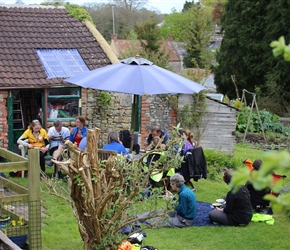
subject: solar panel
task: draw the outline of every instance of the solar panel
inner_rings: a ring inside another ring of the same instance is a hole
[[[75,76],[83,72],[87,72],[89,70],[78,51],[75,49],[36,49],[37,53],[42,63],[46,73],[48,79],[55,78],[66,78]]]

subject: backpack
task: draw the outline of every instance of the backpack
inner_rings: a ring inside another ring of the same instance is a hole
[[[121,130],[119,134],[120,142],[121,140],[125,148],[130,148],[131,142],[131,135],[129,130],[122,130],[122,132]]]

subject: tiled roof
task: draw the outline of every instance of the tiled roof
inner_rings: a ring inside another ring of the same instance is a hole
[[[123,53],[129,48],[133,46],[134,47],[141,51],[141,47],[140,42],[139,40],[130,41],[130,40],[117,39],[115,34],[111,42],[111,46],[113,50],[116,54],[118,58],[123,59],[125,58],[120,58],[121,54]],[[177,50],[175,48],[172,41],[168,40],[163,40],[161,44],[161,49],[164,49],[169,55],[169,61],[172,62],[178,62],[181,60]]]
[[[27,6],[8,6],[2,5],[0,8],[0,89],[7,88],[47,88],[58,85],[63,85],[63,79],[48,79],[41,62],[36,52],[36,49],[77,49],[86,64],[90,70],[105,66],[111,63],[108,57],[94,37],[89,31],[85,24],[78,20],[70,16],[64,7]]]

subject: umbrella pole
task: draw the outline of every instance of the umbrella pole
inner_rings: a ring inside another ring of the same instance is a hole
[[[132,154],[133,149],[134,139],[135,121],[136,112],[137,102],[137,95],[134,95],[133,100],[132,114],[131,121],[131,140],[130,151]]]

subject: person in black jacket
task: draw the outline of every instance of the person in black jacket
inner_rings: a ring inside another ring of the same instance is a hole
[[[226,199],[226,204],[224,208],[216,208],[209,213],[209,217],[212,222],[224,225],[234,226],[243,225],[247,225],[251,221],[252,215],[252,210],[251,206],[250,197],[248,190],[245,186],[241,186],[235,193],[232,188],[227,194]],[[229,184],[231,180],[231,173],[228,171],[226,171],[223,178],[225,183]]]
[[[261,190],[256,190],[251,183],[247,183],[246,186],[249,191],[250,195],[250,199],[252,207],[253,210],[259,212],[260,209],[263,209],[269,207],[269,200],[265,200],[263,197],[267,194],[270,194],[271,191],[270,188],[266,188]],[[260,160],[255,160],[252,165],[254,170],[258,171],[259,170],[262,163],[262,161]]]

